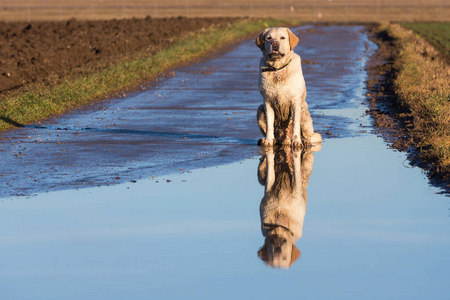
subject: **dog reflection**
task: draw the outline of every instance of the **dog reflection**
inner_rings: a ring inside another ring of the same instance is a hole
[[[292,152],[290,148],[280,149],[272,149],[268,148],[266,153],[261,159],[258,169],[258,179],[261,184],[265,186],[265,193],[260,205],[261,227],[262,233],[265,238],[265,243],[258,252],[258,255],[268,266],[276,268],[289,268],[300,256],[300,252],[295,245],[295,241],[301,238],[307,202],[307,195],[306,190],[313,166],[314,157],[312,151],[298,151]]]

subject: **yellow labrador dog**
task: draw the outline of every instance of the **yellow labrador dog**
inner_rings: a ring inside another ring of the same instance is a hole
[[[306,191],[313,166],[314,157],[312,151],[298,151],[294,152],[289,148],[277,148],[273,149],[269,148],[266,153],[262,158],[258,170],[258,179],[261,184],[265,185],[265,193],[260,205],[261,229],[265,240],[264,244],[258,252],[258,255],[268,266],[278,268],[289,268],[300,256],[300,252],[294,243],[302,237],[304,218],[305,218],[307,202],[307,193]]]
[[[261,131],[265,138],[260,139],[258,144],[270,148],[276,144],[291,145],[295,148],[302,148],[302,142],[309,145],[318,144],[322,141],[320,134],[314,132],[312,121],[306,101],[306,88],[301,66],[301,57],[292,51],[298,43],[298,37],[287,28],[277,27],[265,29],[256,39],[255,44],[261,49],[263,57],[260,62],[259,75],[259,89],[265,103],[259,107],[257,114],[258,123]]]

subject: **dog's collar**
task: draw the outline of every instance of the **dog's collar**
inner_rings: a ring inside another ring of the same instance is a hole
[[[294,236],[293,232],[288,228],[282,225],[276,224],[263,223],[263,226],[262,227],[268,230],[273,230],[279,227],[287,231],[292,235],[290,236]]]
[[[288,66],[292,60],[292,59],[290,60],[283,66],[279,68],[276,68],[271,66],[263,67],[261,68],[261,72],[265,72],[278,71]]]

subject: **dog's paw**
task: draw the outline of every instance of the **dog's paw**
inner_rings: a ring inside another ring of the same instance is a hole
[[[313,152],[315,152],[320,151],[320,150],[322,146],[322,138],[320,134],[316,132],[310,137],[304,139],[303,142],[306,149],[307,150]]]
[[[294,136],[294,138],[292,142],[292,148],[295,150],[301,150],[303,147],[302,141],[296,136]]]
[[[275,139],[268,140],[264,138],[262,138],[258,141],[258,145],[264,147],[273,147],[275,144]]]
[[[303,145],[301,141],[293,141],[292,144],[292,148],[295,150],[301,150],[303,147]]]

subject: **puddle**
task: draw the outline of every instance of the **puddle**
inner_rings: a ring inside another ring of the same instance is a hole
[[[17,197],[0,201],[0,227],[2,238],[0,242],[2,295],[7,299],[178,299],[229,299],[238,294],[243,298],[263,298],[300,296],[317,299],[425,299],[446,299],[447,292],[450,240],[449,199],[437,194],[438,190],[428,186],[419,169],[404,167],[405,155],[387,149],[382,139],[372,136],[360,137],[328,140],[320,152],[314,153],[313,171],[309,179],[307,208],[301,237],[295,244],[301,255],[287,271],[268,267],[256,254],[265,243],[261,230],[260,206],[266,191],[257,178],[260,159],[250,159],[227,165],[114,186],[48,193],[29,198]]]
[[[2,299],[187,299],[274,298],[349,299],[447,299],[450,240],[449,198],[439,194],[439,189],[430,186],[419,168],[410,167],[404,154],[388,148],[382,139],[371,134],[370,119],[364,115],[364,65],[373,48],[358,26],[333,26],[319,28],[303,27],[300,33],[302,57],[318,63],[303,65],[315,128],[326,138],[320,151],[313,153],[261,153],[255,144],[259,136],[254,113],[261,100],[256,88],[257,48],[249,42],[216,59],[176,71],[178,75],[166,80],[158,87],[122,100],[113,100],[89,111],[79,111],[39,127],[20,129],[2,136],[2,189],[0,201],[0,278]],[[270,253],[270,240],[264,241],[273,232],[284,238],[273,241],[275,255]],[[297,222],[286,224],[286,217]]]

